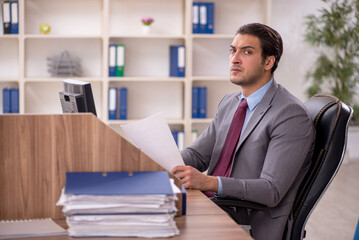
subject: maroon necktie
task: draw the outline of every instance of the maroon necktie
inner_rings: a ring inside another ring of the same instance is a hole
[[[244,122],[246,114],[246,110],[248,105],[246,99],[243,99],[240,105],[235,113],[231,124],[223,147],[216,167],[212,175],[215,176],[220,176],[229,177],[229,175],[232,163],[233,156],[235,152],[237,144],[238,144],[240,136]],[[214,197],[213,192],[205,192],[208,197]]]

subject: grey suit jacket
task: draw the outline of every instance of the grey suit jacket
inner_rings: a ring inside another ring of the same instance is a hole
[[[298,187],[309,167],[312,154],[315,131],[312,122],[308,116],[303,104],[280,85],[274,81],[261,101],[257,106],[242,135],[238,144],[231,169],[230,177],[221,177],[223,189],[222,197],[232,197],[255,202],[268,206],[267,212],[253,211],[250,214],[250,222],[254,239],[282,239],[283,234],[289,234],[291,221],[289,217]],[[208,175],[212,174],[216,166],[234,114],[240,103],[241,92],[237,92],[226,95],[220,102],[215,118],[209,126],[191,146],[180,152],[185,163],[201,171],[208,170]]]

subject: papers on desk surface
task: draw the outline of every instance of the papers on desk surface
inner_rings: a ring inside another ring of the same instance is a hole
[[[184,165],[184,163],[171,132],[169,127],[162,113],[158,113],[146,118],[138,121],[134,123],[131,123],[121,126],[130,139],[146,154],[167,170],[167,171],[171,172],[174,167],[178,165]]]
[[[31,237],[48,236],[67,235],[67,231],[55,223],[52,219],[48,218],[49,219],[37,219],[15,220],[8,221],[6,220],[0,221],[0,239],[19,238]]]
[[[177,211],[175,205],[176,193],[181,192],[169,177],[167,171],[154,171],[152,172],[68,172],[66,175],[66,185],[57,204],[59,206],[63,206],[63,212],[69,227],[68,231],[70,236],[79,237],[98,237],[102,236],[115,237],[168,237],[178,235],[179,231],[173,219]]]

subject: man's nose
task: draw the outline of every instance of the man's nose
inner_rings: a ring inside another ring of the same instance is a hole
[[[233,55],[232,55],[230,60],[232,64],[240,64],[241,63],[241,59],[238,52],[237,52]]]

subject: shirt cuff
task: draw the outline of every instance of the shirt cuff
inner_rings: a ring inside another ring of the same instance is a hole
[[[221,178],[218,176],[217,175],[218,183],[218,189],[217,193],[219,196],[222,195],[223,190]]]

